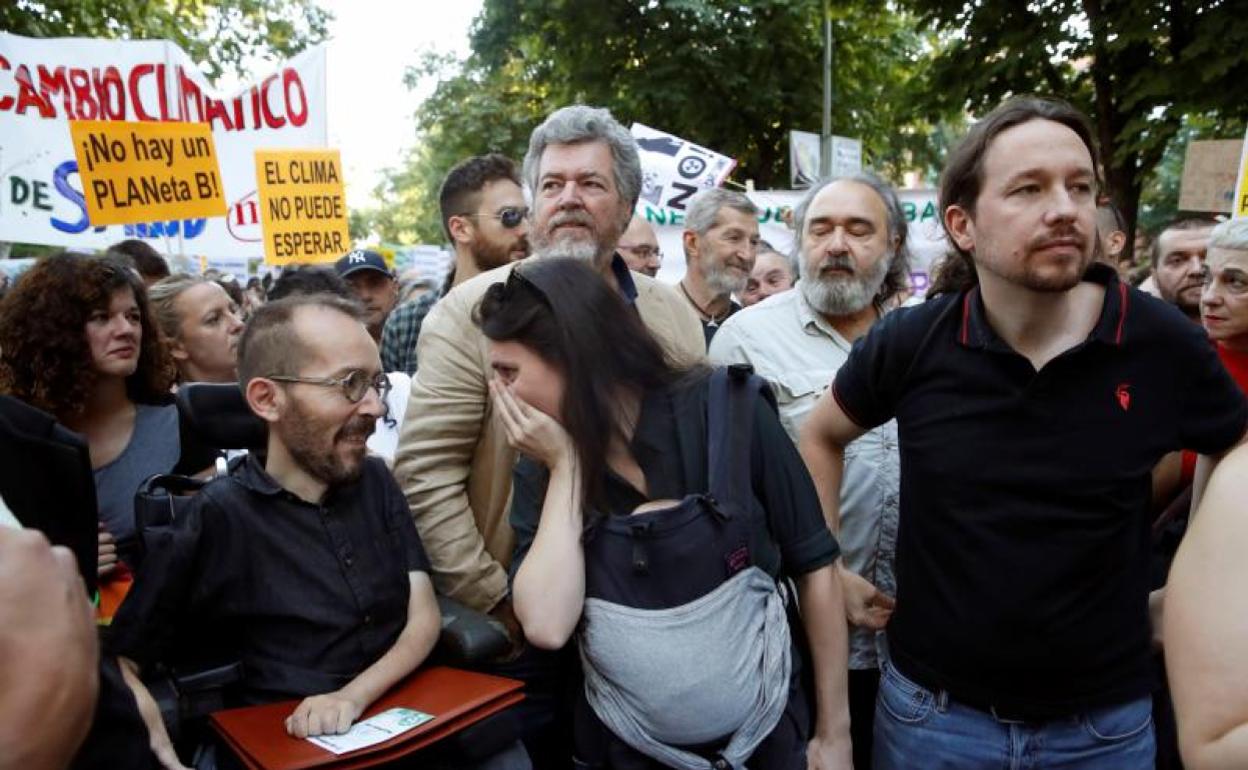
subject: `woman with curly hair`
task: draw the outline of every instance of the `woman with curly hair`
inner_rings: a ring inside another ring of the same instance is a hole
[[[146,291],[140,277],[116,258],[93,258],[63,253],[43,259],[22,276],[0,305],[0,391],[52,414],[61,423],[86,437],[95,476],[100,525],[99,572],[108,575],[135,538],[134,497],[141,482],[153,474],[168,472],[178,463],[181,452],[177,411],[168,398],[175,371],[148,309]]]
[[[179,273],[154,283],[148,290],[152,313],[164,336],[170,355],[177,366],[179,382],[236,382],[237,345],[244,327],[240,309],[220,285],[202,276]]]

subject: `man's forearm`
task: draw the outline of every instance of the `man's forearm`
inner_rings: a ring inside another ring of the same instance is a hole
[[[814,675],[816,702],[815,733],[823,737],[849,740],[848,679],[848,636],[840,584],[834,572],[835,566],[829,565],[800,577],[797,583],[804,628],[810,645]]]
[[[808,425],[801,433],[799,443],[799,451],[812,478],[825,520],[833,533],[839,533],[839,515],[841,486],[844,466],[844,448],[809,424],[808,419]]]
[[[418,613],[410,619],[394,645],[380,658],[341,689],[341,693],[365,710],[370,705],[394,685],[413,671],[426,659],[436,643],[440,632],[440,616],[436,612],[432,620],[425,614]]]

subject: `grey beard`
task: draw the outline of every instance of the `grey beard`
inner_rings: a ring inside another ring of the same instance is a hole
[[[871,304],[884,282],[892,259],[886,257],[878,262],[871,273],[865,275],[831,280],[822,279],[818,276],[804,276],[799,285],[803,295],[809,304],[819,313],[830,316],[845,316],[860,312]]]
[[[592,265],[596,265],[600,245],[592,241],[573,239],[562,239],[551,242],[543,243],[534,242],[534,254],[539,257],[550,258],[572,258]]]
[[[721,270],[709,267],[704,271],[703,279],[707,287],[715,294],[719,296],[737,294],[744,290],[748,277],[737,279],[726,269]]]

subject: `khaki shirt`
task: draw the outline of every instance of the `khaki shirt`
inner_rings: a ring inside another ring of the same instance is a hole
[[[490,401],[487,385],[492,374],[489,364],[487,339],[473,322],[471,314],[489,286],[507,280],[512,264],[481,274],[455,288],[436,304],[424,321],[416,348],[420,365],[414,378],[394,467],[433,570],[436,590],[479,611],[488,611],[508,595],[507,569],[513,555],[514,539],[508,520],[513,466],[516,459]],[[698,318],[675,290],[644,275],[632,273],[637,290],[636,308],[648,329],[681,366],[705,361],[705,343]]]

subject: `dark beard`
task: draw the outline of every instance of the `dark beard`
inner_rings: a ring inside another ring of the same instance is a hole
[[[324,423],[310,416],[292,399],[289,418],[282,421],[281,438],[293,460],[308,473],[332,487],[356,481],[361,476],[366,449],[361,451],[358,461],[351,463],[344,462],[335,451],[338,441],[348,436],[370,436],[375,426],[375,420],[358,415],[336,432],[327,446],[323,446],[326,427]]]
[[[512,244],[492,244],[482,239],[473,245],[473,258],[478,270],[484,272],[508,264],[511,260]]]

